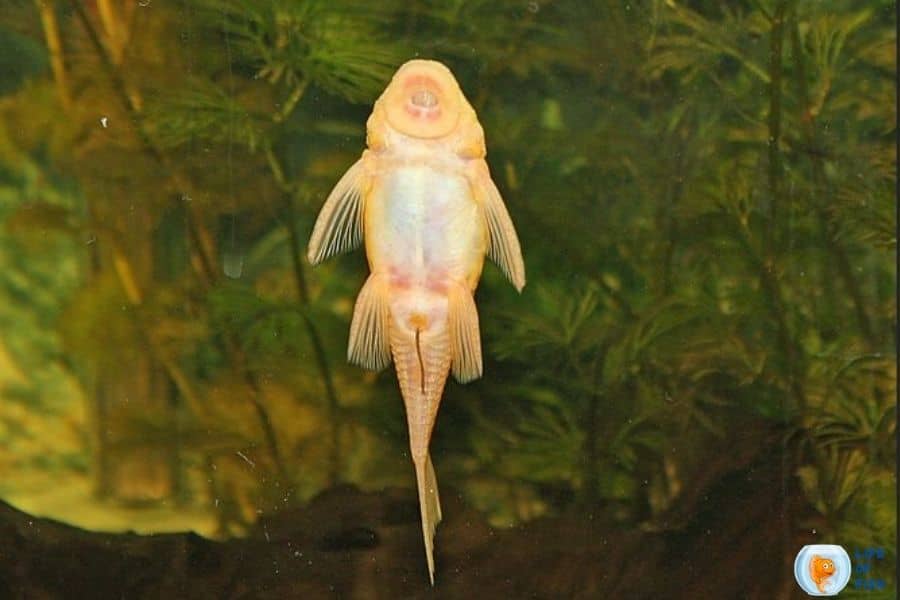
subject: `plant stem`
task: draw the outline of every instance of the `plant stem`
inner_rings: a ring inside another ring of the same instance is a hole
[[[317,328],[306,310],[300,310],[312,345],[317,366],[325,389],[330,427],[330,443],[328,477],[330,485],[339,483],[341,470],[340,441],[340,406],[327,355]],[[274,178],[284,192],[284,201],[292,264],[299,305],[305,307],[309,306],[309,293],[302,262],[302,246],[296,225],[295,186],[289,182],[277,157],[269,144],[264,144],[264,150],[267,162]]]
[[[119,70],[100,39],[81,2],[77,0],[70,0],[70,4],[86,32],[113,86],[132,122],[141,144],[155,161],[165,169],[178,190],[187,190],[191,188],[167,156],[154,142],[145,128],[143,116]],[[261,389],[254,375],[248,367],[238,344],[230,340],[225,340],[225,351],[233,368],[244,376],[253,393],[250,400],[256,413],[268,450],[279,476],[287,485],[290,481],[282,458],[272,422],[261,400]],[[192,260],[192,264],[205,285],[212,285],[216,279],[214,243],[194,204],[188,203],[190,239],[199,256],[199,260]],[[187,376],[173,360],[155,347],[148,331],[139,323],[138,328],[152,354],[168,372],[173,381],[190,406],[199,406],[199,401]],[[125,254],[114,247],[115,267],[131,304],[139,308],[142,300],[136,278]]]
[[[686,148],[678,148],[674,153],[675,157],[672,174],[667,180],[668,182],[665,187],[665,199],[658,211],[656,218],[660,233],[665,236],[662,242],[659,265],[659,270],[657,292],[660,298],[666,298],[672,291],[672,269],[678,235],[678,223],[675,217],[676,207],[681,198],[683,191],[682,181],[687,167],[683,158],[686,152]]]
[[[340,445],[340,406],[325,349],[317,329],[308,312],[304,310],[301,313],[313,348],[316,361],[325,389],[330,427],[329,482],[332,486],[339,482],[341,466]],[[296,225],[296,211],[293,194],[286,194],[287,224],[295,282],[297,287],[298,299],[301,305],[309,306],[309,294],[301,259],[302,247]]]
[[[758,260],[760,278],[770,311],[776,323],[778,342],[786,364],[786,375],[798,409],[805,406],[805,393],[798,373],[800,351],[791,334],[787,319],[787,309],[776,270],[778,237],[777,227],[782,189],[783,168],[780,147],[782,116],[782,91],[784,22],[787,11],[787,0],[782,0],[775,8],[772,16],[770,37],[768,143],[768,187],[770,202],[764,248]],[[752,253],[752,246],[747,238],[746,242]]]
[[[123,250],[114,240],[112,250],[114,269],[128,301],[135,311],[137,329],[151,356],[163,366],[178,390],[195,412],[199,412],[201,405],[200,400],[187,376],[176,363],[159,348],[150,334],[149,329],[140,315],[140,311],[143,305],[143,295],[138,285],[133,266]]]
[[[262,389],[255,374],[248,364],[246,356],[238,341],[229,336],[225,336],[225,347],[233,366],[238,372],[243,374],[244,379],[251,391],[249,400],[256,414],[257,420],[263,434],[267,449],[270,454],[278,476],[282,482],[289,486],[292,480],[283,460],[276,432],[270,416],[262,400]]]
[[[109,0],[96,0],[97,11],[106,34],[108,51],[111,58],[116,65],[120,65],[122,62],[126,39],[126,35],[117,11],[115,4]]]
[[[770,17],[771,25],[769,63],[768,165],[768,179],[770,202],[766,235],[766,244],[761,256],[760,275],[762,286],[768,299],[767,303],[777,324],[777,337],[785,362],[786,374],[796,409],[804,409],[806,405],[804,386],[801,381],[802,371],[798,374],[801,349],[793,338],[788,325],[786,307],[776,267],[778,256],[778,220],[782,189],[783,169],[781,151],[783,50],[784,26],[789,0],[779,0]],[[781,493],[785,500],[782,536],[782,550],[786,568],[789,564],[789,546],[794,530],[794,522],[787,503],[793,483],[792,477],[795,465],[790,462],[788,449],[786,445],[782,452],[781,477]]]
[[[162,150],[153,141],[146,129],[142,113],[120,72],[107,50],[79,0],[69,0],[90,41],[101,61],[103,68],[128,115],[142,145],[155,161],[164,168],[177,189],[186,191],[191,188]],[[203,225],[196,208],[193,204],[188,204],[188,211],[191,237],[196,249],[200,254],[200,259],[193,262],[194,266],[208,270],[200,275],[206,284],[215,280],[215,270],[210,267],[215,264],[212,237]]]
[[[818,149],[816,143],[816,118],[810,109],[811,105],[807,79],[805,56],[800,38],[797,24],[794,23],[791,32],[792,54],[797,71],[796,77],[801,107],[800,122],[802,126],[812,168],[813,199],[823,242],[853,302],[858,328],[872,350],[876,348],[877,342],[866,308],[864,298],[845,249],[838,239],[835,227],[828,217],[825,207],[819,202],[815,202],[815,198],[828,198],[832,195],[826,191],[826,182],[822,154]],[[833,263],[826,261],[823,268],[827,274]],[[822,288],[827,290],[831,287],[826,284]]]
[[[36,0],[41,18],[53,73],[61,103],[64,109],[68,109],[71,105],[71,99],[62,46],[55,10],[55,3],[51,0]]]
[[[276,123],[280,123],[288,118],[304,95],[307,87],[308,87],[308,80],[303,80],[295,86],[280,110],[273,117],[273,121]]]
[[[769,102],[768,125],[768,179],[770,200],[768,220],[767,243],[768,257],[772,258],[776,254],[778,206],[781,194],[781,184],[783,167],[780,146],[782,114],[781,106],[782,96],[782,79],[783,67],[782,63],[784,23],[787,1],[780,1],[776,7],[771,22],[769,57]]]
[[[94,453],[95,468],[93,493],[95,497],[102,499],[108,498],[113,490],[110,450],[109,427],[109,402],[107,392],[106,380],[97,375],[93,385],[95,430],[95,444]]]
[[[605,344],[596,353],[591,368],[592,389],[588,396],[588,404],[585,417],[585,459],[584,492],[585,503],[589,510],[593,508],[597,501],[599,484],[598,479],[598,470],[599,454],[597,440],[599,433],[598,425],[600,405],[603,395],[601,391],[603,367],[607,349]]]

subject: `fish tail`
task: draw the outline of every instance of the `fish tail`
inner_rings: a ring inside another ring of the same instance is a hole
[[[433,586],[434,578],[433,543],[436,527],[441,519],[441,510],[435,473],[429,453],[429,443],[451,361],[450,334],[446,324],[428,323],[424,316],[413,314],[405,328],[392,321],[390,325],[390,344],[407,415],[411,452],[416,473],[417,487],[421,513],[422,529],[430,578]]]
[[[431,584],[434,585],[434,569],[433,542],[437,525],[441,520],[442,516],[436,477],[430,455],[426,453],[424,458],[414,459],[421,516],[422,529]]]

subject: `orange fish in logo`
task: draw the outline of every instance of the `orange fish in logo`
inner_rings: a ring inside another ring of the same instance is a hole
[[[833,560],[822,557],[818,555],[813,555],[809,564],[810,576],[820,592],[825,593],[825,586],[828,580],[835,572],[836,568]]]

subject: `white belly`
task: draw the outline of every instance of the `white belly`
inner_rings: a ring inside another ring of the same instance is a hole
[[[396,167],[381,175],[367,200],[365,241],[372,272],[389,273],[392,281],[397,286],[433,290],[454,282],[474,287],[480,274],[486,246],[486,230],[481,209],[473,198],[468,182],[462,174],[451,174],[422,165]]]

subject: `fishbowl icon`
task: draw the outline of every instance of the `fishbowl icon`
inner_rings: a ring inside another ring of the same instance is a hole
[[[845,549],[839,545],[817,544],[804,546],[797,555],[794,565],[794,572],[795,578],[800,587],[810,596],[835,596],[846,586],[849,581],[851,573],[851,564],[849,556]]]

